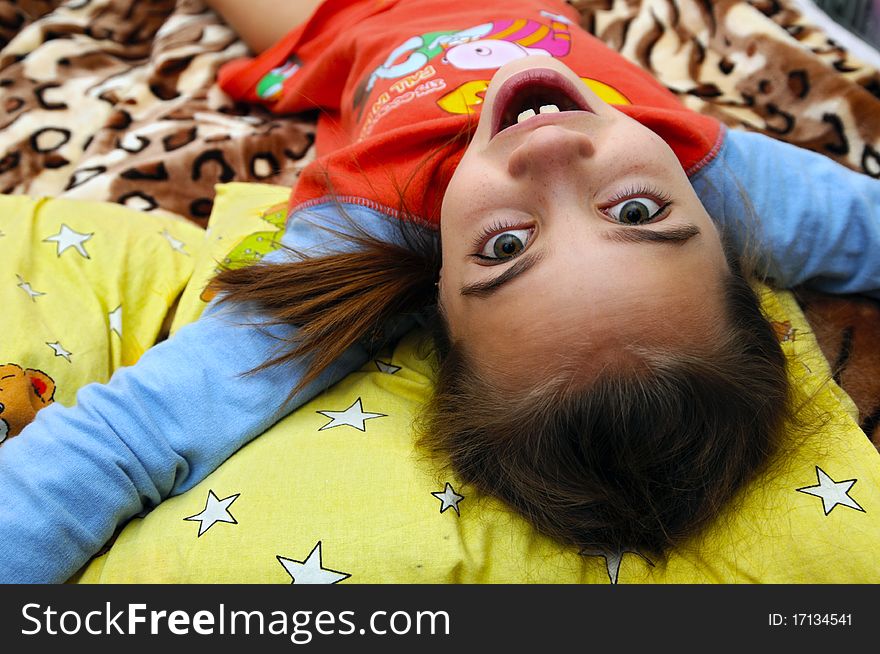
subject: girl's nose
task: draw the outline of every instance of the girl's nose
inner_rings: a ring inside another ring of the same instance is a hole
[[[549,173],[561,172],[561,169],[568,168],[578,160],[591,157],[595,149],[592,139],[585,133],[569,129],[556,125],[544,125],[527,134],[523,142],[512,151],[508,160],[508,170],[511,176],[517,178],[528,174],[535,175],[542,172]]]

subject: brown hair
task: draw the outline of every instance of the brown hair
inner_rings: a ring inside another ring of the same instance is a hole
[[[293,340],[279,348],[279,355],[256,368],[254,372],[301,357],[310,357],[307,373],[290,392],[291,396],[306,386],[346,350],[357,342],[366,341],[378,347],[384,342],[384,326],[395,317],[422,309],[436,296],[435,282],[439,268],[440,248],[430,232],[403,218],[400,222],[401,243],[392,243],[380,240],[360,228],[350,219],[350,232],[337,234],[356,246],[356,250],[319,257],[304,257],[300,252],[290,251],[297,260],[286,263],[261,262],[235,269],[225,269],[211,281],[209,287],[219,294],[218,301],[222,303],[250,303],[256,306],[269,324],[287,324],[299,327]]]
[[[784,355],[749,283],[735,264],[723,284],[728,324],[715,344],[693,352],[639,351],[642,365],[636,370],[607,368],[585,387],[574,387],[567,372],[515,394],[481,374],[462,346],[448,342],[440,329],[437,342],[444,352],[434,395],[422,418],[422,443],[442,456],[461,479],[499,498],[525,516],[539,531],[583,550],[621,551],[628,548],[657,555],[684,541],[715,516],[745,483],[754,477],[774,452],[792,406]]]
[[[452,343],[437,303],[435,282],[440,263],[438,241],[400,221],[405,245],[384,243],[362,233],[354,237],[359,251],[285,264],[261,264],[221,273],[212,284],[226,302],[254,302],[273,321],[301,326],[299,334],[284,353],[264,366],[311,354],[309,372],[296,389],[310,382],[350,345],[362,339],[381,340],[381,326],[400,313],[420,311],[430,316],[440,362],[435,391],[419,422],[419,443],[449,465],[461,480],[504,501],[545,534],[580,548],[616,551],[628,548],[659,554],[700,529],[748,481],[753,478],[774,451],[792,405],[783,352],[755,294],[733,257],[729,257],[731,271],[724,284],[728,326],[709,352],[640,352],[644,365],[637,373],[607,370],[585,388],[572,387],[571,375],[561,374],[512,396],[481,374],[460,345]]]

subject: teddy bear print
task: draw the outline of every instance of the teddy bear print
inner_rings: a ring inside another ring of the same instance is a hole
[[[44,372],[34,369],[25,369],[14,363],[0,365],[0,443],[20,433],[24,427],[32,421],[38,411],[54,401],[55,381]]]

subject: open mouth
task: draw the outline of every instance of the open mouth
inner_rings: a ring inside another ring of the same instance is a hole
[[[506,80],[496,95],[493,116],[492,137],[508,128],[523,122],[537,115],[573,111],[591,111],[583,96],[566,77],[554,70],[546,68],[524,70]]]

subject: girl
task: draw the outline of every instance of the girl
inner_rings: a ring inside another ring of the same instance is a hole
[[[759,136],[729,132],[712,119],[686,111],[657,82],[575,27],[576,14],[558,0],[509,0],[471,5],[443,0],[332,0],[295,4],[211,2],[258,52],[277,42],[254,60],[234,63],[221,72],[221,86],[236,98],[264,102],[280,113],[320,109],[316,159],[293,189],[284,243],[292,247],[252,267],[222,273],[214,285],[222,294],[205,316],[115,375],[108,385],[83,388],[75,408],[48,407],[25,432],[0,448],[0,534],[7,545],[0,566],[3,581],[62,581],[89,559],[123,520],[195,485],[242,444],[367,360],[372,349],[399,336],[419,320],[433,328],[441,361],[435,397],[426,411],[423,445],[449,461],[461,479],[503,499],[544,532],[581,549],[664,551],[693,533],[765,463],[792,408],[782,353],[734,254],[745,254],[749,205],[760,219],[753,236],[766,248],[757,268],[784,287],[809,280],[825,292],[879,292],[880,262],[868,253],[880,240],[880,184],[815,155]],[[286,35],[279,33],[308,16],[308,20]]]

